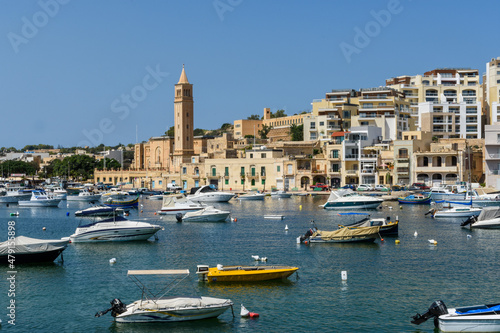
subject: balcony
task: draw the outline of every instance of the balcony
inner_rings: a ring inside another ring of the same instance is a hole
[[[373,169],[362,169],[361,172],[362,175],[370,175],[375,174],[376,171]]]
[[[487,157],[488,155],[488,159],[500,159],[500,154],[488,154]]]
[[[255,172],[247,172],[246,174],[247,178],[251,179],[255,179],[259,177],[259,174]]]
[[[219,179],[221,175],[220,173],[206,173],[206,178],[211,179]]]
[[[358,172],[358,170],[346,170],[346,174],[351,175],[356,175]]]
[[[260,178],[262,179],[266,179],[266,173],[265,172],[261,172],[260,174]],[[287,174],[286,171],[285,174]]]
[[[360,159],[376,159],[378,158],[378,154],[361,154],[359,155]]]
[[[409,155],[407,154],[399,154],[396,158],[399,160],[407,160],[409,159]]]
[[[434,172],[439,173],[450,172],[457,173],[458,171],[458,167],[456,166],[418,166],[415,168],[415,172]]]
[[[199,179],[200,177],[199,173],[193,173],[191,176],[192,179]]]
[[[341,169],[339,169],[335,170],[330,168],[328,171],[330,173],[335,174],[339,174],[341,173]]]
[[[225,179],[228,179],[229,178],[229,174],[227,173],[225,173],[224,176]]]
[[[346,161],[347,159],[352,160],[358,160],[359,156],[358,154],[346,154],[345,157]]]

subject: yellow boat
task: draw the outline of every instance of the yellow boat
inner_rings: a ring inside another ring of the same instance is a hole
[[[278,279],[285,279],[291,275],[299,269],[298,267],[286,266],[263,265],[261,266],[224,266],[219,264],[215,267],[210,268],[208,265],[197,265],[197,273],[202,281],[209,282],[251,282],[264,281]]]

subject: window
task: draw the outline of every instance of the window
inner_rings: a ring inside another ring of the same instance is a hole
[[[320,123],[319,121],[319,126],[324,126],[324,122],[322,120]]]
[[[236,124],[236,126],[234,127],[239,128],[240,126],[240,124]]]
[[[316,127],[315,126],[315,122],[311,122],[310,125],[310,129],[315,129]]]
[[[229,183],[229,179],[225,179],[225,185],[228,185]]]
[[[317,134],[313,132],[314,133],[310,133],[310,139],[312,140],[316,140],[317,138]]]
[[[266,156],[266,153],[261,153],[261,158],[266,158],[267,154]]]
[[[332,156],[332,158],[338,158],[339,156],[339,150],[332,150],[331,154]]]
[[[255,186],[255,179],[252,179],[251,182],[251,186]]]
[[[346,118],[350,118],[350,111],[343,111],[343,117]]]
[[[225,171],[224,175],[227,176],[229,176],[229,167],[225,167]]]
[[[277,172],[280,172],[280,165],[278,165],[277,168]]]
[[[253,158],[253,153],[250,153],[250,158]]]
[[[245,167],[241,167],[241,176],[244,176],[245,174]]]
[[[241,184],[244,185],[245,181],[245,180],[243,177],[241,180]]]
[[[332,172],[339,172],[339,165],[337,164],[332,164]]]
[[[261,167],[261,176],[266,176],[266,174],[265,167]]]
[[[189,112],[187,112],[186,115],[186,117],[189,117]]]
[[[185,167],[182,168],[182,173],[185,174],[187,173],[187,168]]]

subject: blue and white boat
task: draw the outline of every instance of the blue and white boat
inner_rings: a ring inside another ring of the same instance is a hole
[[[47,194],[45,191],[41,190],[35,190],[31,193],[31,197],[30,200],[24,201],[20,201],[18,202],[19,206],[30,207],[57,207],[61,201],[63,199],[59,199],[54,196],[50,194]]]
[[[500,332],[500,304],[491,304],[477,305],[453,308],[447,308],[445,304],[441,301],[435,301],[430,307],[427,312],[422,315],[417,313],[413,318],[412,323],[418,325],[433,317],[434,319],[434,325],[442,332]]]
[[[383,199],[372,196],[368,196],[362,195],[349,189],[343,189],[341,190],[332,191],[326,203],[319,206],[325,209],[374,209],[378,207],[383,201]]]

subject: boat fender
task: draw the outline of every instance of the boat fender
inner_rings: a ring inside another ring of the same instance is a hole
[[[177,212],[176,217],[177,222],[182,222],[182,217],[183,217],[182,213],[178,213]]]

